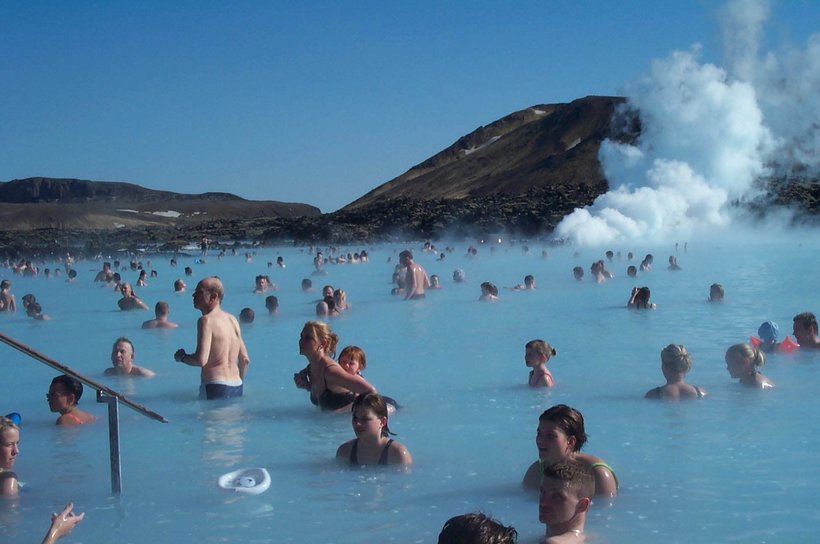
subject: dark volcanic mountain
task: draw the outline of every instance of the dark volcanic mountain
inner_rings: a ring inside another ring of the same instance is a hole
[[[601,143],[605,138],[633,138],[635,133],[614,134],[611,121],[616,108],[624,102],[624,98],[591,96],[565,104],[538,105],[516,112],[464,136],[449,147],[394,179],[382,185],[345,207],[345,211],[356,210],[389,199],[403,198],[424,200],[443,199],[461,199],[499,194],[522,195],[534,189],[549,189],[557,186],[599,188],[606,183],[596,156]]]

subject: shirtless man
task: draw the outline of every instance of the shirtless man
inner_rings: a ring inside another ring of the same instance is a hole
[[[133,364],[135,353],[133,344],[127,337],[120,337],[113,343],[111,356],[112,368],[107,368],[104,372],[105,375],[123,375],[143,377],[154,377],[155,373],[148,369]]]
[[[810,312],[803,312],[793,317],[793,333],[797,341],[801,348],[820,349],[820,337],[818,337],[818,323],[815,315]]]
[[[406,268],[405,291],[405,300],[413,300],[425,298],[425,289],[430,288],[430,283],[429,278],[424,268],[413,261],[413,255],[410,249],[400,252],[400,264]]]
[[[221,307],[224,291],[221,281],[214,276],[200,280],[193,294],[193,304],[202,314],[197,323],[197,347],[194,353],[188,355],[182,347],[173,355],[176,361],[201,368],[201,379],[200,396],[209,400],[214,399],[242,396],[244,376],[249,362],[248,352],[242,339],[238,321],[234,316],[224,311]]]
[[[102,270],[97,273],[94,279],[94,282],[102,282],[107,283],[111,281],[113,274],[111,268],[111,264],[108,262],[104,262],[103,265]]]
[[[168,320],[168,316],[170,312],[170,308],[168,303],[164,301],[158,301],[155,306],[155,319],[147,320],[142,324],[142,329],[148,329],[161,328],[166,329],[177,328],[179,325]]]
[[[11,282],[5,279],[0,282],[0,311],[16,311],[16,303],[15,296],[10,292]]]

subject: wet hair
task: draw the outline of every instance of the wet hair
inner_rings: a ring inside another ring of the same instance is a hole
[[[4,416],[0,416],[0,435],[9,429],[18,430],[19,433],[19,426],[16,424],[9,418]]]
[[[252,323],[255,317],[255,313],[253,309],[248,307],[244,307],[240,312],[239,317],[239,321],[242,323]]]
[[[548,409],[539,416],[539,421],[548,421],[559,427],[568,437],[575,436],[575,444],[574,451],[580,451],[588,438],[584,428],[584,420],[582,414],[578,411],[564,404],[558,404]]]
[[[354,345],[350,345],[343,348],[339,355],[339,360],[346,356],[348,356],[359,361],[360,370],[364,370],[366,367],[366,361],[365,352],[359,347]]]
[[[733,344],[726,352],[725,357],[726,364],[732,360],[740,358],[745,359],[751,359],[752,362],[755,368],[764,367],[766,358],[763,351],[748,344],[744,343]]]
[[[356,397],[351,408],[351,413],[355,414],[356,409],[360,407],[371,410],[378,418],[388,418],[388,410],[387,405],[383,397],[377,393],[366,393]],[[387,423],[386,422],[381,431],[381,436],[386,437],[394,433],[391,432]]]
[[[304,290],[312,288],[312,282],[313,281],[308,278],[304,278],[301,282],[301,288]]]
[[[165,301],[158,301],[155,306],[155,315],[168,315],[170,308],[169,304]]]
[[[636,307],[643,305],[643,307],[648,307],[651,294],[650,287],[644,286],[639,288],[635,296],[634,300]]]
[[[573,459],[560,461],[550,465],[545,466],[543,470],[543,480],[552,479],[565,483],[570,490],[574,491],[578,499],[589,498],[594,495],[595,489],[594,476],[591,469],[588,464]]]
[[[136,354],[134,345],[132,341],[126,337],[122,336],[118,338],[117,338],[112,345],[112,351],[115,349],[117,344],[123,342],[121,343],[126,343],[130,345],[132,352],[132,356]]]
[[[725,293],[724,287],[720,283],[715,283],[710,286],[710,300],[714,301],[717,300],[723,300]]]
[[[548,359],[552,356],[557,355],[557,350],[544,340],[540,339],[536,339],[528,342],[525,346],[526,349],[530,349],[541,355],[546,355]]]
[[[438,544],[516,544],[518,535],[517,531],[511,526],[505,526],[494,519],[482,513],[469,513],[452,517],[446,521],[438,537]]]
[[[685,374],[690,371],[692,363],[691,356],[688,351],[683,345],[668,344],[661,352],[662,367],[678,374]]]
[[[271,310],[276,310],[279,306],[279,302],[277,297],[273,295],[265,297],[265,305],[266,309]]]
[[[803,312],[798,314],[793,317],[793,321],[799,324],[803,327],[811,331],[815,334],[819,333],[818,332],[818,323],[815,314],[808,312]]]
[[[307,321],[303,328],[308,328],[312,330],[320,343],[327,343],[326,352],[330,357],[334,357],[339,339],[338,335],[332,332],[326,323],[319,321]]]
[[[526,275],[524,278],[524,283],[526,286],[530,286],[534,283],[535,279],[533,275]]]
[[[584,275],[584,271],[582,267],[580,266],[575,266],[573,269],[573,274],[576,279],[582,279]]]
[[[78,404],[83,392],[83,386],[80,381],[68,375],[64,374],[54,378],[51,383],[52,385],[56,384],[61,386],[69,394],[73,394],[75,398],[75,404]]]
[[[627,275],[631,277],[633,277],[637,275],[637,269],[634,265],[630,265],[627,269]]]

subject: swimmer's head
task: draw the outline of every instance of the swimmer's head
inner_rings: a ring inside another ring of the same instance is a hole
[[[515,544],[517,540],[517,532],[512,526],[507,527],[487,515],[480,513],[469,513],[450,518],[444,525],[438,537],[438,544],[460,544],[464,543],[489,544]]]
[[[573,274],[576,280],[581,281],[584,275],[584,271],[582,267],[580,266],[575,266],[573,269]]]
[[[564,460],[544,467],[539,500],[539,520],[548,525],[557,525],[567,522],[580,515],[584,515],[588,509],[594,492],[594,476],[589,466],[585,463],[574,460]]]
[[[557,350],[544,340],[540,339],[536,339],[528,342],[525,346],[525,350],[530,350],[535,353],[539,355],[546,356],[547,360],[551,357],[557,355]]]
[[[159,318],[159,317],[163,317],[168,316],[170,311],[170,307],[168,303],[164,301],[158,301],[155,306],[155,316]]]
[[[277,296],[271,295],[266,297],[265,302],[265,306],[269,313],[272,313],[277,311],[279,307],[279,302]]]
[[[684,375],[690,371],[692,363],[691,356],[688,351],[683,345],[669,344],[663,349],[661,353],[662,369],[666,372],[677,375]]]
[[[253,322],[255,318],[255,313],[253,309],[249,307],[245,307],[240,311],[239,318],[240,323],[248,324]]]
[[[354,419],[362,415],[362,411],[371,411],[375,417],[384,420],[384,424],[381,430],[381,436],[386,437],[393,434],[389,429],[387,421],[388,417],[388,410],[387,405],[383,397],[376,393],[366,393],[356,397],[352,405],[351,411]]]
[[[74,395],[73,404],[77,404],[82,396],[83,392],[83,386],[80,381],[70,376],[64,374],[54,378],[51,383],[49,394],[54,393],[68,395]]]
[[[764,352],[745,343],[739,343],[729,347],[725,355],[725,361],[729,367],[739,363],[750,364],[756,368],[764,366],[766,358]]]
[[[550,408],[541,414],[539,421],[547,421],[552,423],[562,430],[568,438],[575,437],[573,451],[579,451],[587,441],[587,437],[584,427],[584,420],[582,415],[579,411],[564,404],[559,404]]]
[[[709,300],[715,302],[719,302],[724,300],[725,293],[725,289],[720,283],[715,283],[710,286],[710,291]]]
[[[332,332],[327,324],[320,321],[308,321],[303,328],[300,340],[304,339],[306,335],[315,337],[327,355],[331,357],[335,356],[337,346],[339,339],[338,335]]]
[[[366,359],[365,352],[358,346],[351,345],[344,348],[340,353],[338,358],[340,366],[342,366],[349,374],[357,374],[366,368]]]
[[[459,268],[454,270],[453,275],[453,280],[456,282],[464,282],[466,278],[465,275],[464,271]]]
[[[772,344],[777,342],[778,338],[778,334],[779,328],[775,322],[771,321],[767,321],[762,323],[758,329],[758,336],[763,342]]]

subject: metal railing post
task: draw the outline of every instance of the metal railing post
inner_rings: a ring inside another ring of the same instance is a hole
[[[111,487],[113,494],[117,495],[121,494],[122,489],[121,480],[121,468],[118,413],[118,397],[105,395],[102,391],[97,391],[97,403],[106,403],[108,406],[108,418],[110,461]]]

